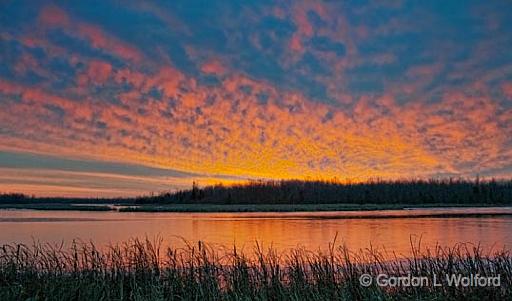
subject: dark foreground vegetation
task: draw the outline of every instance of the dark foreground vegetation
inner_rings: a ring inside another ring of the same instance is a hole
[[[205,204],[430,204],[434,203],[443,204],[512,204],[512,180],[506,181],[499,181],[493,180],[483,181],[479,179],[474,180],[456,179],[447,179],[384,181],[377,180],[360,183],[342,183],[336,180],[328,181],[301,181],[297,180],[283,181],[253,181],[243,184],[227,186],[220,185],[208,186],[203,188],[193,185],[192,189],[166,193],[154,196],[139,197],[135,199],[135,204],[192,204],[196,203]]]
[[[152,241],[133,240],[100,251],[91,243],[74,243],[68,248],[43,244],[25,245],[5,245],[0,248],[0,300],[302,300],[510,300],[512,296],[512,255],[507,251],[483,252],[480,248],[462,244],[451,248],[437,248],[420,252],[413,247],[413,257],[387,260],[383,254],[371,249],[352,253],[342,246],[332,247],[324,253],[296,249],[284,254],[278,254],[271,249],[263,249],[257,245],[249,257],[235,249],[219,251],[200,243],[183,249],[162,248],[158,240]],[[420,287],[379,287],[374,282],[366,288],[360,284],[360,276],[367,273],[375,279],[380,273],[390,276],[403,276],[409,274],[416,276],[422,276],[431,279],[436,275],[441,286],[428,285]],[[443,280],[446,274],[500,276],[499,286],[450,286]]]

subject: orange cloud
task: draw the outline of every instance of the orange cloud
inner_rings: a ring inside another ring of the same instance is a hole
[[[469,98],[460,92],[449,95],[438,105],[416,104],[399,106],[390,95],[378,99],[365,98],[358,101],[351,116],[333,106],[311,102],[299,94],[278,92],[274,87],[240,76],[229,76],[221,87],[204,89],[198,86],[185,92],[179,92],[181,86],[193,84],[175,70],[168,68],[151,76],[127,73],[121,69],[116,75],[123,74],[143,91],[152,86],[162,88],[166,96],[178,98],[165,104],[160,101],[141,101],[138,92],[120,96],[126,106],[80,103],[47,95],[41,91],[18,87],[3,83],[1,91],[8,94],[23,92],[23,100],[35,110],[44,111],[45,105],[58,105],[66,111],[66,130],[59,124],[42,124],[38,126],[48,134],[44,141],[61,140],[73,135],[76,140],[61,145],[76,155],[100,154],[102,158],[115,158],[145,164],[210,174],[241,175],[251,177],[282,178],[326,177],[352,178],[418,176],[442,172],[465,173],[469,170],[459,166],[459,163],[479,161],[484,155],[488,158],[479,162],[482,168],[493,166],[502,154],[508,137],[490,117],[500,115],[498,106],[486,99]],[[270,97],[266,105],[260,105],[256,96],[264,92]],[[13,107],[15,114],[29,114],[23,103]],[[106,127],[96,130],[91,119],[95,114]],[[254,90],[247,96],[239,87],[250,85]],[[25,142],[19,147],[38,148],[36,144]],[[50,151],[58,153],[63,151],[56,146]],[[100,132],[104,133],[103,137],[91,138]],[[478,141],[485,141],[485,146],[478,145]],[[34,120],[34,127],[41,121]],[[450,114],[439,114],[448,110]],[[477,127],[481,133],[474,133]]]
[[[241,75],[229,75],[216,87],[202,87],[172,67],[165,67],[152,74],[144,74],[123,69],[111,71],[116,80],[133,84],[135,90],[118,95],[123,105],[88,101],[83,102],[49,94],[40,89],[0,81],[0,92],[5,95],[19,95],[21,101],[9,103],[9,110],[0,111],[0,126],[18,134],[19,138],[0,136],[5,147],[76,157],[90,157],[162,167],[211,175],[212,183],[220,175],[273,178],[347,178],[361,181],[370,177],[394,178],[431,175],[439,173],[470,175],[474,170],[494,168],[512,158],[512,154],[507,148],[510,138],[511,112],[489,98],[468,96],[456,91],[445,94],[440,102],[435,104],[420,103],[398,104],[391,94],[376,98],[364,97],[357,101],[352,112],[346,112],[333,105],[312,102],[298,93],[281,91],[267,83],[256,81]],[[164,101],[143,97],[152,87],[162,90],[168,100]],[[50,106],[57,106],[65,112],[60,123],[47,122],[54,119]],[[263,105],[258,98],[259,94],[267,94],[268,100]],[[17,116],[26,116],[24,123],[20,124]],[[240,88],[251,86],[250,94]],[[502,124],[509,124],[504,130]]]

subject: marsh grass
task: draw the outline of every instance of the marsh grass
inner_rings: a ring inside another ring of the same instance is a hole
[[[390,261],[389,255],[371,248],[351,253],[346,247],[332,243],[327,251],[312,252],[298,247],[282,255],[271,248],[264,248],[256,243],[253,252],[247,254],[235,248],[214,248],[203,243],[189,244],[184,248],[162,248],[162,238],[141,240],[135,239],[99,250],[93,243],[74,241],[69,246],[38,243],[31,245],[15,244],[3,245],[0,249],[0,300],[302,300],[503,300],[512,298],[512,257],[507,250],[485,252],[478,246],[459,244],[450,248],[437,247],[421,251],[419,245],[412,245],[413,256],[406,258],[395,255]],[[501,287],[457,287],[441,286],[380,288],[374,284],[369,287],[359,285],[359,277],[366,273],[375,276],[382,274],[399,276],[408,274],[426,276],[452,274],[493,276],[501,275]]]

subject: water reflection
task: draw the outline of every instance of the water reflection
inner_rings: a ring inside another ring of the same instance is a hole
[[[370,244],[375,248],[393,251],[399,254],[409,255],[411,239],[417,243],[420,236],[423,247],[431,247],[436,245],[451,246],[459,242],[480,243],[484,249],[512,247],[512,216],[497,214],[512,214],[512,208],[473,208],[475,209],[411,210],[401,210],[368,212],[276,213],[203,213],[199,214],[179,213],[136,213],[102,212],[10,210],[0,210],[0,243],[22,242],[31,243],[34,239],[46,242],[70,241],[74,239],[90,240],[99,246],[125,241],[134,237],[153,237],[160,235],[164,240],[164,244],[179,247],[184,245],[183,239],[192,242],[203,241],[213,245],[236,246],[250,252],[256,240],[266,247],[271,246],[280,251],[286,251],[297,246],[301,246],[311,250],[326,249],[337,234],[338,243],[344,243],[352,250],[368,248]],[[458,217],[442,218],[428,216],[432,213],[484,213],[497,215],[485,217]],[[392,214],[395,218],[375,218],[379,215],[386,216]],[[363,216],[367,218],[347,219],[343,217]],[[411,214],[423,216],[423,218],[410,218]]]

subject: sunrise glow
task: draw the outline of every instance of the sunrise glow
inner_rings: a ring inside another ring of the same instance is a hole
[[[159,5],[142,2],[101,2],[92,7],[85,2],[52,4],[36,1],[2,3],[0,15],[0,190],[40,195],[85,196],[127,196],[187,187],[194,181],[204,184],[237,182],[249,179],[387,179],[447,176],[476,177],[508,177],[512,175],[512,68],[510,6],[505,0],[489,3],[469,2],[462,6],[442,6],[436,2],[403,3],[399,1],[379,1],[372,4],[355,4],[314,1],[255,2],[246,6],[214,1],[202,6],[183,6],[179,3]]]

